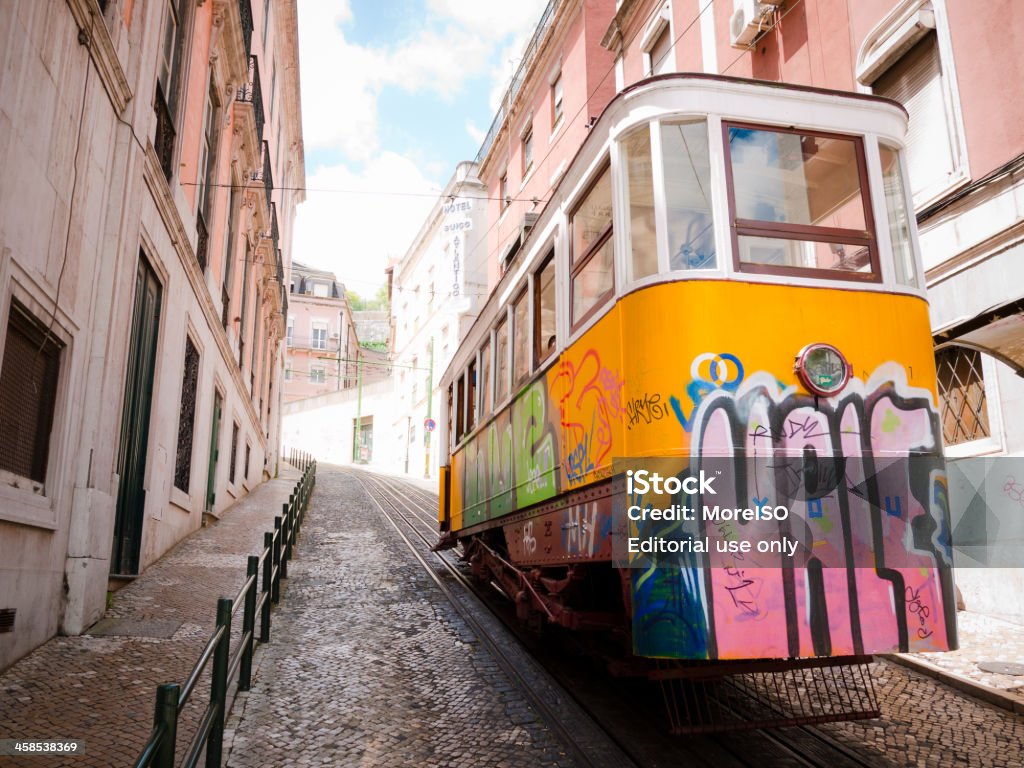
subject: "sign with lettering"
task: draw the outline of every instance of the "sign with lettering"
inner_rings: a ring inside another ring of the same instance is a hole
[[[446,248],[452,271],[451,295],[454,299],[462,296],[464,292],[464,262],[465,238],[464,233],[473,229],[473,221],[466,216],[471,212],[473,207],[472,200],[468,198],[450,198],[448,203],[444,204],[442,208],[444,219],[441,229],[443,237],[447,241]]]

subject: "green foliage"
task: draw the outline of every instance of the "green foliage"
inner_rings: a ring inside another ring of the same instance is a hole
[[[361,342],[360,347],[371,350],[380,351],[387,351],[387,343],[383,341],[370,341],[366,342]]]
[[[386,310],[388,306],[386,285],[382,285],[377,291],[373,298],[367,299],[353,291],[346,289],[345,294],[347,300],[352,311],[381,310]]]

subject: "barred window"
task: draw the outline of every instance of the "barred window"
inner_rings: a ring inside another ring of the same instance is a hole
[[[186,346],[183,373],[174,483],[175,487],[187,493],[189,493],[193,450],[193,441],[196,406],[196,399],[199,365],[199,353],[190,337],[186,336]]]
[[[3,436],[0,446],[0,468],[41,483],[45,481],[60,364],[60,355],[64,345],[20,303],[12,299],[0,378],[0,432]]]
[[[936,364],[944,442],[947,446],[960,444],[990,436],[990,432],[982,366],[982,354],[978,351],[959,346],[951,346],[936,352]]]
[[[248,480],[250,471],[251,445],[247,442],[246,444],[244,472],[243,479]]]
[[[229,481],[233,484],[235,484],[238,441],[239,433],[239,424],[234,421],[232,432],[232,441],[230,453],[229,472]]]

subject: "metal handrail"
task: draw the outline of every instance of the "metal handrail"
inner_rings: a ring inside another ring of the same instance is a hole
[[[200,676],[205,669],[207,664],[212,657],[224,633],[224,627],[218,627],[208,641],[204,649],[181,690],[178,701],[179,713],[190,697]]]
[[[179,717],[211,659],[213,663],[210,698],[199,727],[188,745],[182,765],[193,768],[205,748],[207,768],[220,765],[223,746],[223,730],[228,707],[228,686],[237,674],[237,690],[244,691],[250,688],[254,645],[257,640],[256,617],[260,617],[259,643],[267,643],[270,638],[270,606],[280,601],[280,580],[287,577],[287,566],[315,484],[316,462],[308,453],[291,451],[288,455],[291,462],[302,469],[303,474],[283,508],[283,516],[275,517],[275,531],[265,533],[263,551],[248,558],[246,579],[234,599],[219,598],[216,627],[182,687],[174,683],[157,686],[153,729],[134,765],[138,768],[150,766],[173,768],[176,761],[176,740]],[[243,626],[236,649],[231,653],[231,623],[240,606],[243,612]]]

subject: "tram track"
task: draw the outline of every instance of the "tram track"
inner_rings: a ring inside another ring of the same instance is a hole
[[[758,768],[768,765],[822,768],[876,768],[881,764],[875,755],[870,760],[812,725],[704,735],[685,738],[673,736],[655,725],[660,719],[648,709],[634,707],[620,697],[611,696],[601,689],[581,691],[581,677],[569,675],[552,661],[551,650],[533,640],[477,586],[448,555],[430,551],[437,537],[435,512],[437,497],[399,478],[359,471],[355,472],[364,489],[419,562],[472,627],[499,664],[521,688],[580,765],[639,766],[649,768],[673,765]],[[517,642],[550,679],[545,691],[534,690],[523,676],[519,659],[510,659],[507,644],[496,642],[490,635],[496,626],[483,621],[456,596],[454,587],[471,597]],[[615,754],[600,754],[593,747],[593,736],[580,736],[578,719],[582,715],[610,742]],[[571,701],[579,710],[572,725],[566,725],[565,702]],[[551,706],[551,684],[559,688],[556,705]],[[614,684],[629,694],[630,685],[616,680]],[[402,531],[403,523],[421,547]],[[431,561],[440,566],[441,572],[430,565]],[[603,687],[614,683],[609,677]]]
[[[425,522],[421,516],[411,512],[395,493],[394,486],[388,488],[389,479],[366,472],[358,472],[357,478],[371,499],[411,553],[472,630],[510,680],[514,681],[567,749],[577,764],[594,768],[629,768],[638,765],[621,747],[608,739],[602,728],[583,711],[573,712],[568,718],[566,710],[575,708],[570,694],[553,680],[545,680],[546,672],[538,666],[534,671],[524,668],[525,658],[514,658],[510,646],[494,638],[496,626],[487,626],[480,615],[485,605],[478,605],[475,611],[456,595],[452,585],[446,582],[445,576],[463,589],[465,598],[478,599],[464,575],[445,557],[429,552],[432,543],[423,530]],[[398,522],[403,521],[424,546],[426,553],[417,547]],[[435,562],[445,569],[440,575],[428,561],[425,554],[433,554]]]

